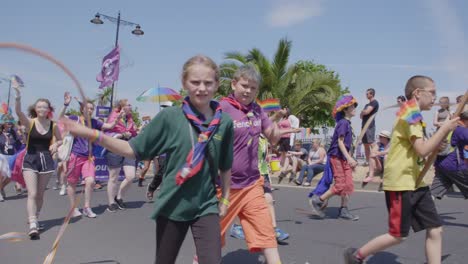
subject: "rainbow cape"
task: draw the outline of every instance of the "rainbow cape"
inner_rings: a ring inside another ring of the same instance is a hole
[[[259,104],[265,112],[268,112],[281,110],[281,107],[279,99],[271,98],[272,99],[268,99],[261,101],[257,99],[257,104]]]
[[[410,124],[414,124],[420,122],[423,118],[419,107],[417,103],[415,98],[413,98],[402,105],[400,109],[397,114],[399,118],[404,120]]]

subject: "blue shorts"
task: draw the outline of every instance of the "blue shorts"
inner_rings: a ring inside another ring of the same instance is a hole
[[[105,155],[106,161],[107,159],[107,164],[109,168],[117,168],[125,166],[131,166],[135,167],[136,165],[136,161],[135,159],[131,159],[115,154],[109,151],[107,151]]]

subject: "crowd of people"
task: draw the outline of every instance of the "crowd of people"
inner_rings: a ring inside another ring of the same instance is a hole
[[[21,104],[21,85],[11,82],[16,94],[15,110],[18,121],[8,112],[1,117],[0,151],[0,202],[5,200],[4,188],[13,180],[17,194],[27,189],[28,234],[32,240],[39,239],[42,226],[38,220],[44,203],[44,193],[50,178],[56,173],[61,191],[67,193],[73,217],[85,216],[91,218],[98,217],[93,211],[92,195],[95,184],[95,159],[98,154],[95,149],[102,147],[108,167],[109,177],[107,187],[108,213],[126,209],[125,195],[136,177],[136,166],[140,161],[143,165],[137,183],[141,187],[152,162],[156,172],[146,191],[147,198],[153,201],[155,192],[159,187],[152,217],[156,223],[155,263],[175,263],[179,250],[190,227],[197,251],[193,263],[220,263],[225,234],[244,239],[250,252],[263,252],[267,263],[274,264],[282,263],[277,245],[289,238],[289,234],[277,226],[269,162],[276,156],[280,161],[278,181],[288,178],[290,183],[310,187],[315,176],[324,173],[309,195],[311,211],[319,218],[325,217],[329,199],[335,195],[341,198],[339,218],[356,222],[360,218],[347,208],[354,190],[353,169],[359,164],[354,157],[355,137],[350,120],[356,115],[358,104],[356,98],[348,94],[339,98],[333,110],[336,124],[330,146],[326,150],[320,139],[314,139],[308,151],[295,135],[300,131],[298,119],[287,106],[272,114],[266,113],[255,101],[262,80],[256,68],[250,65],[240,66],[231,80],[232,94],[217,101],[213,100],[220,83],[219,67],[208,57],[200,55],[190,58],[183,66],[181,79],[183,88],[188,94],[180,106],[166,107],[145,126],[138,128],[132,118],[130,101],[121,99],[104,122],[93,117],[95,105],[91,100],[80,101],[80,115],[67,115],[66,111],[72,100],[70,93],[66,92],[58,121],[52,120],[54,109],[48,99],[39,98],[24,114]],[[362,188],[375,179],[376,173],[384,174],[380,189],[384,191],[389,214],[389,232],[376,238],[359,248],[348,248],[344,253],[346,263],[362,263],[367,256],[403,241],[408,235],[411,227],[416,231],[427,230],[426,248],[428,263],[441,263],[441,224],[432,196],[441,200],[454,183],[468,200],[468,110],[457,117],[451,112],[448,98],[442,97],[433,123],[437,130],[429,139],[420,112],[430,110],[436,99],[436,88],[433,80],[425,76],[414,76],[408,80],[404,95],[396,98],[401,108],[392,132],[383,130],[376,136],[375,117],[379,110],[374,88],[366,91],[368,102],[359,114],[362,121],[362,141],[365,151],[365,164],[370,169],[362,183]],[[440,150],[437,160],[434,182],[430,188],[423,183],[416,186],[418,175],[428,154]],[[77,184],[83,184],[84,203],[81,211],[76,203]],[[126,177],[119,183],[118,179],[121,169]],[[408,116],[408,110],[418,114]]]

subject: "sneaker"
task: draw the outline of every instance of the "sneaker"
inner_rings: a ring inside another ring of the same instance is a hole
[[[281,228],[276,227],[275,230],[276,239],[279,241],[283,241],[289,238],[289,234],[280,229]]]
[[[276,183],[280,184],[283,179],[286,175],[284,173],[280,173],[280,175],[278,177],[278,182]]]
[[[0,191],[0,202],[4,202],[5,198],[4,200],[4,197]]]
[[[311,185],[311,183],[307,182],[306,182],[302,185],[306,187],[312,186]]]
[[[380,183],[378,188],[378,192],[382,192],[383,190],[383,183]]]
[[[61,188],[60,189],[59,195],[64,196],[66,195],[66,186],[67,188],[66,184],[62,184]]]
[[[78,217],[82,216],[82,214],[78,208],[74,208],[74,210],[72,214],[72,217]]]
[[[96,218],[97,216],[92,210],[91,208],[87,207],[86,206],[83,210],[83,215],[84,215],[89,218]]]
[[[349,211],[347,207],[341,207],[340,209],[338,218],[346,220],[356,221],[359,220],[359,216],[355,215],[354,215]]]
[[[116,203],[112,203],[112,204],[108,206],[106,210],[110,212],[115,212],[119,210],[119,208],[117,204]]]
[[[353,248],[347,248],[344,253],[344,260],[345,264],[362,264],[363,262],[363,261],[357,258],[355,252],[356,254],[357,249]]]
[[[138,187],[143,187],[143,180],[144,179],[140,178],[138,180]]]
[[[32,227],[31,229],[30,227],[28,234],[31,240],[36,240],[40,239],[39,231],[38,231],[37,227]]]
[[[3,188],[0,190],[0,194],[3,198],[4,199],[8,198],[7,197],[7,196],[4,189]]]
[[[239,239],[244,240],[245,238],[245,237],[242,226],[241,225],[233,224],[231,227],[230,232],[230,236]]]
[[[147,197],[148,201],[152,201],[154,196],[154,191],[152,187],[151,188],[151,184],[148,184],[147,186],[146,195],[146,199]]]
[[[324,202],[320,200],[319,196],[314,195],[313,197],[309,199],[309,203],[312,208],[315,212],[320,218],[324,218],[325,217],[325,213],[323,211],[323,206]]]
[[[36,222],[34,222],[29,225],[29,230],[28,234],[31,240],[38,240],[40,237],[38,227],[38,223]]]
[[[294,183],[299,186],[303,184],[296,179],[295,181],[294,179]]]
[[[118,206],[119,209],[121,210],[125,210],[126,208],[126,206],[124,202],[123,203],[123,199],[117,199],[117,197],[114,197],[114,200]]]

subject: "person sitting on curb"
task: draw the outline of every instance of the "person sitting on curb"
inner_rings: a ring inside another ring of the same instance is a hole
[[[363,180],[362,185],[363,189],[368,183],[372,181],[376,173],[383,173],[384,166],[384,162],[386,158],[390,145],[391,133],[386,130],[382,130],[379,135],[379,142],[373,145],[371,151],[369,162],[369,170],[367,174],[367,177]]]
[[[327,155],[326,151],[321,144],[320,139],[314,139],[312,142],[312,147],[309,153],[307,165],[304,165],[301,169],[299,177],[295,182],[298,185],[302,185],[305,173],[307,170],[307,179],[303,186],[310,186],[313,177],[318,174],[324,171]]]

